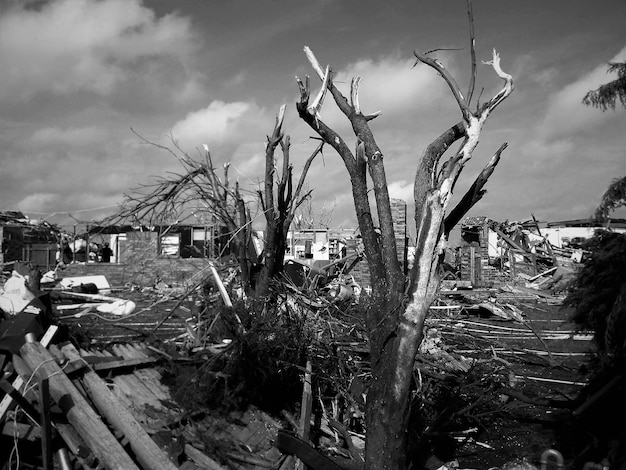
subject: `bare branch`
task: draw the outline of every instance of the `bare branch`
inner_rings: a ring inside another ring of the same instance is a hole
[[[471,66],[471,72],[470,83],[467,96],[467,102],[468,106],[470,106],[474,91],[477,72],[476,63],[475,39],[474,26],[474,20],[472,6],[472,0],[467,0],[468,16],[470,32],[470,44]]]
[[[416,206],[416,222],[419,226],[421,222],[420,218],[422,213],[420,207],[425,202],[427,194],[434,188],[439,186],[440,182],[437,176],[437,169],[440,159],[449,148],[453,144],[464,136],[466,127],[465,123],[462,120],[445,131],[426,148],[421,157],[415,179],[414,186],[414,198]]]
[[[325,75],[322,68],[319,63],[317,59],[311,49],[307,46],[305,46],[304,51],[313,69],[317,74],[320,79],[320,80],[324,81],[324,77]]]
[[[512,76],[506,73],[501,69],[500,62],[500,57],[494,48],[493,52],[493,56],[492,60],[484,63],[492,66],[497,75],[505,82],[502,89],[487,103],[483,107],[484,110],[489,110],[486,112],[490,112],[511,94],[514,88]]]
[[[359,101],[359,90],[361,79],[361,77],[357,76],[352,78],[351,85],[351,104],[354,109],[356,113],[361,113]]]
[[[483,188],[499,162],[503,151],[507,148],[508,144],[504,142],[483,169],[465,194],[454,208],[450,212],[445,219],[444,226],[444,233],[446,237],[454,227],[475,204],[480,201],[486,192]]]
[[[352,78],[351,84],[350,103],[356,114],[362,114],[360,107],[359,100],[359,93],[361,78],[357,76]],[[365,115],[366,121],[369,121],[374,119],[382,114],[381,110],[371,114]]]
[[[279,112],[276,118],[275,129],[278,129],[279,134],[280,133],[283,125],[285,112],[286,108],[286,104],[284,104],[279,108]]]
[[[415,57],[421,62],[433,68],[442,76],[448,85],[454,97],[458,104],[463,116],[464,120],[469,121],[469,117],[471,114],[468,103],[465,99],[458,85],[452,76],[439,60],[430,58],[426,54],[420,53],[416,50],[414,52]]]
[[[317,118],[315,119],[319,119],[320,115],[321,108],[328,89],[328,85],[331,75],[331,69],[327,66],[325,74],[323,80],[322,86],[318,94],[312,103],[308,106],[307,110]]]
[[[293,195],[293,200],[298,200],[307,174],[310,167],[313,161],[318,154],[322,153],[324,142],[321,142],[309,157],[306,161],[303,169],[297,186],[295,191]],[[295,212],[295,210],[291,212]]]

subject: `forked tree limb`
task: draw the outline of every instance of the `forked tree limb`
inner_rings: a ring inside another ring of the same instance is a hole
[[[421,62],[431,67],[438,72],[447,84],[451,91],[462,113],[464,121],[468,121],[471,114],[469,104],[461,91],[459,86],[452,75],[438,59],[434,59],[423,53],[414,50],[415,57]]]
[[[470,209],[479,201],[480,201],[486,192],[483,188],[499,162],[502,152],[507,148],[508,144],[504,143],[496,152],[491,159],[479,174],[473,183],[458,203],[445,218],[444,227],[444,233],[446,237],[451,231],[461,220]]]
[[[368,124],[378,113],[366,116],[361,113],[358,95],[360,79],[356,78],[352,81],[350,97],[350,102],[334,84],[331,76],[325,73],[319,62],[309,47],[305,47],[304,51],[313,69],[331,93],[336,104],[350,122],[358,141],[363,143],[365,159],[355,159],[351,151],[343,146],[343,142],[335,132],[331,130],[313,114],[311,107],[307,105],[305,114],[303,103],[308,97],[308,91],[298,79],[301,92],[301,99],[298,107],[301,117],[318,132],[340,154],[351,177],[353,193],[362,236],[370,240],[368,258],[372,263],[377,264],[380,272],[384,272],[387,284],[399,282],[402,275],[397,257],[395,234],[393,230],[393,219],[383,160],[383,155]],[[375,231],[371,214],[372,210],[368,201],[368,189],[367,178],[362,172],[361,161],[366,161],[373,187],[380,230],[380,240]]]
[[[472,2],[471,0],[467,0],[468,15],[470,32],[470,45],[471,67],[470,84],[468,89],[467,98],[467,103],[470,107],[474,91],[477,72],[476,65],[475,37],[474,26],[474,19],[473,15]]]

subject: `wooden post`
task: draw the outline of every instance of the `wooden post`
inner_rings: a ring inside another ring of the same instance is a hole
[[[38,342],[27,342],[20,350],[22,356],[25,361],[37,374],[40,379],[49,378],[50,394],[66,413],[69,422],[76,430],[91,450],[102,466],[110,470],[138,470],[138,468],[120,444],[59,366],[53,356]]]
[[[310,424],[311,418],[313,397],[312,394],[312,365],[311,360],[307,360],[304,378],[300,420],[298,428],[298,436],[304,441],[308,443],[310,438]],[[296,470],[306,469],[304,462],[297,458],[295,466]]]
[[[224,302],[227,307],[232,307],[232,303],[227,291],[212,261],[209,261],[210,270],[214,278]]]
[[[114,428],[124,434],[141,465],[146,470],[174,470],[178,468],[170,461],[168,457],[149,436],[125,406],[121,404],[102,379],[92,370],[88,368],[83,377],[83,385],[99,411]],[[80,360],[80,354],[73,345],[65,345],[60,349],[69,360]]]
[[[42,458],[44,470],[52,470],[53,466],[52,455],[53,457],[52,440],[52,424],[50,418],[50,403],[49,382],[48,378],[42,378],[39,382],[39,398],[40,414],[41,436]]]
[[[211,470],[225,470],[225,467],[221,466],[220,464],[189,444],[185,444],[184,450],[186,455],[194,462],[199,466],[204,469]]]

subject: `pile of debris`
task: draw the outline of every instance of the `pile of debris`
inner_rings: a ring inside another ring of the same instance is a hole
[[[16,303],[0,326],[4,399],[1,413],[9,460],[48,465],[55,452],[59,461],[86,468],[106,466],[121,468],[293,468],[296,458],[313,468],[357,468],[362,465],[365,440],[365,398],[371,377],[368,343],[363,322],[364,294],[352,276],[290,262],[285,279],[274,284],[268,302],[256,304],[242,295],[235,266],[210,263],[180,286],[166,286],[112,288],[104,276],[71,277],[44,284],[42,290],[28,289],[30,274],[11,273],[1,296],[18,295],[26,305]],[[419,388],[414,392],[432,406],[420,409],[427,427],[418,431],[425,443],[439,442],[441,435],[474,450],[492,446],[479,438],[488,426],[488,415],[513,400],[537,401],[525,392],[524,382],[543,380],[542,375],[516,372],[516,366],[541,361],[551,374],[560,356],[549,344],[574,333],[536,330],[519,306],[551,299],[552,295],[517,283],[494,289],[463,289],[460,285],[444,284],[438,302],[432,307],[419,360],[414,371]],[[455,393],[454,418],[442,420],[441,415]],[[578,382],[551,376],[546,379],[564,381],[561,385],[579,387]],[[533,343],[532,349],[508,341]],[[546,270],[530,283],[555,272]],[[501,326],[502,321],[518,326]]]
[[[286,280],[270,315],[274,322],[269,330],[251,315],[245,316],[231,300],[232,293],[237,291],[234,270],[211,265],[181,287],[156,286],[146,289],[130,288],[116,294],[137,299],[152,296],[154,301],[136,310],[140,302],[114,296],[104,276],[60,279],[44,286],[43,290],[29,289],[29,277],[14,270],[8,278],[0,295],[9,306],[0,325],[0,342],[4,397],[0,417],[4,425],[6,461],[51,468],[53,455],[68,468],[78,465],[84,468],[195,468],[221,468],[228,461],[228,468],[278,468],[294,459],[281,453],[274,445],[280,429],[301,429],[307,418],[296,419],[286,407],[281,422],[253,406],[246,406],[245,410],[232,409],[224,416],[215,416],[209,407],[196,404],[187,409],[180,408],[175,399],[188,392],[189,388],[177,387],[173,398],[165,384],[181,379],[173,370],[190,369],[196,375],[203,366],[223,387],[221,396],[229,398],[229,378],[224,370],[254,335],[257,342],[279,344],[283,339],[272,341],[277,330],[297,320],[303,329],[314,328],[319,335],[337,337],[336,350],[356,337],[354,319],[340,328],[353,331],[343,335],[339,334],[341,320],[316,315],[312,309],[338,310],[355,299],[345,291],[358,288],[347,278],[324,283],[317,298]],[[104,324],[98,336],[83,343],[85,350],[64,340],[88,319]],[[114,326],[134,330],[134,336],[150,337],[151,342],[125,343],[110,340]],[[302,395],[301,370],[293,363],[290,379],[298,395]],[[167,321],[182,312],[185,318],[176,331],[167,328]],[[279,439],[287,448],[295,442],[288,433]],[[141,315],[145,315],[145,325],[136,324]],[[313,396],[309,387],[309,418]],[[206,435],[219,428],[212,441]],[[167,339],[153,333],[167,331]],[[153,335],[139,334],[148,327]],[[302,346],[302,352],[307,353],[308,340]]]

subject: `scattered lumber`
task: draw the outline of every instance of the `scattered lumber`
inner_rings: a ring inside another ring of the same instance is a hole
[[[138,468],[120,444],[107,427],[59,366],[53,356],[38,342],[28,342],[22,346],[20,351],[23,358],[39,379],[49,378],[50,394],[66,415],[69,422],[75,429],[101,464],[110,469],[130,470]]]
[[[184,449],[187,456],[194,462],[199,466],[204,469],[211,470],[226,470],[220,464],[204,454],[203,452],[188,444],[186,444]]]
[[[103,380],[92,370],[87,369],[82,376],[82,384],[91,399],[95,404],[98,410],[116,430],[123,434],[129,442],[131,448],[144,469],[154,470],[161,469],[176,469],[165,454],[148,435],[143,429],[141,425],[119,401]],[[81,360],[80,352],[70,343],[60,349],[68,359]]]

